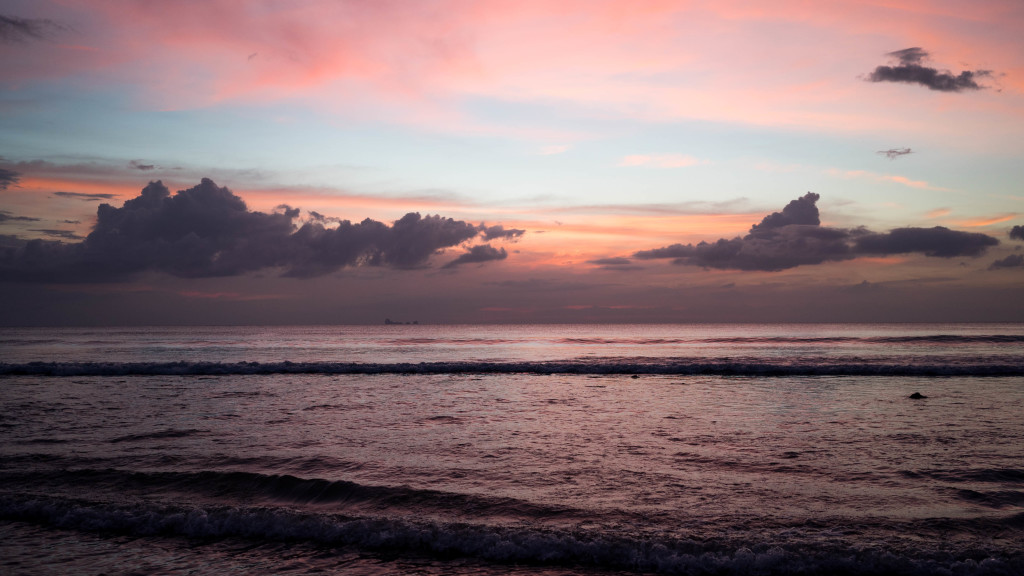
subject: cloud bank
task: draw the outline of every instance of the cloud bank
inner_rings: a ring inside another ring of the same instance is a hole
[[[1019,225],[1015,225],[1009,232],[1009,238],[1024,241],[1024,226]]]
[[[746,236],[695,244],[676,244],[665,247],[636,252],[633,257],[640,259],[673,259],[675,264],[700,266],[704,268],[761,271],[778,271],[804,265],[814,265],[832,261],[848,260],[858,256],[900,254],[917,252],[932,257],[978,256],[999,243],[997,239],[984,234],[955,231],[940,226],[931,228],[902,228],[883,233],[875,233],[864,228],[846,229],[821,226],[816,203],[821,196],[809,191],[803,197],[793,200],[780,212],[774,212],[752,227]]]
[[[121,209],[104,203],[98,207],[96,225],[83,242],[69,243],[42,240],[20,241],[0,249],[0,278],[18,281],[71,282],[122,281],[151,270],[181,277],[233,276],[265,269],[278,269],[284,276],[311,277],[331,273],[344,267],[364,265],[407,269],[425,266],[432,255],[468,241],[481,233],[479,226],[435,215],[410,213],[389,225],[369,219],[356,223],[315,217],[299,225],[299,209],[283,206],[273,213],[250,211],[241,197],[205,178],[198,186],[172,194],[160,181],[150,182],[137,197],[126,201]],[[455,260],[458,264],[507,258],[506,251],[478,245]]]
[[[960,92],[964,90],[979,90],[986,87],[977,83],[978,78],[992,77],[992,70],[965,70],[956,75],[948,71],[941,71],[921,64],[928,59],[929,53],[918,46],[888,53],[886,54],[897,59],[900,64],[893,66],[878,66],[866,79],[871,82],[892,82],[918,84],[933,90],[947,92]]]

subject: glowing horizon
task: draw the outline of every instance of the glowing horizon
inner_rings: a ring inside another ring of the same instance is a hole
[[[178,310],[183,321],[210,317],[209,304],[232,303],[212,313],[227,322],[317,321],[368,322],[388,309],[420,310],[463,321],[569,320],[658,321],[717,318],[963,320],[1024,319],[1024,305],[1014,296],[1022,282],[1023,194],[1024,57],[1012,48],[1024,21],[1020,3],[993,1],[965,5],[909,0],[880,5],[849,1],[813,7],[788,1],[767,6],[736,0],[707,5],[683,1],[561,3],[441,0],[396,5],[352,2],[249,2],[221,0],[180,4],[14,0],[0,14],[0,59],[6,70],[0,102],[0,287],[5,297],[42,312],[38,322],[147,322],[161,319],[152,306]],[[85,237],[97,230],[128,239],[128,233],[96,219],[100,203],[132,219],[125,204],[155,180],[174,193],[195,188],[205,177],[225,188],[248,209],[223,214],[247,222],[297,209],[287,227],[322,226],[328,239],[339,221],[372,221],[382,235],[410,212],[452,221],[452,235],[413,258],[381,235],[357,246],[332,239],[334,254],[283,236],[273,241],[294,251],[264,261],[234,250],[256,236],[211,240],[198,212],[170,226],[210,244],[194,269],[155,251],[129,267]],[[76,277],[73,268],[86,262],[117,277]],[[25,246],[35,239],[53,254],[26,257]],[[237,270],[216,263],[222,253],[239,257]],[[28,310],[3,322],[34,323]],[[286,258],[311,258],[301,267]]]

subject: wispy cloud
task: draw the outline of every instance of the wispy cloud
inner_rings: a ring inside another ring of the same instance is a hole
[[[622,257],[607,257],[586,261],[588,263],[596,266],[603,270],[618,271],[630,271],[641,270],[644,268],[638,265],[628,258]]]
[[[81,240],[84,238],[74,231],[58,229],[30,229],[30,231],[40,233],[46,236],[68,240]]]
[[[1011,213],[1005,214],[985,217],[981,217],[954,222],[955,225],[967,227],[983,227],[1005,222],[1015,219],[1019,215],[1016,213]]]
[[[67,27],[53,20],[45,19],[21,18],[9,15],[0,14],[0,42],[6,43],[23,42],[33,40],[43,40],[58,32],[67,30]]]
[[[37,222],[41,220],[40,218],[14,215],[8,211],[0,210],[0,223],[10,221]]]
[[[829,169],[825,172],[830,175],[845,178],[863,178],[881,182],[891,182],[912,188],[939,191],[949,191],[949,189],[932,185],[925,181],[911,179],[903,176],[887,174],[883,174],[862,170],[849,170]]]
[[[20,179],[20,174],[14,171],[0,168],[0,190],[5,190],[12,185],[16,185]]]
[[[62,191],[57,191],[53,193],[54,196],[77,199],[87,201],[109,200],[117,197],[117,194],[105,193],[86,193]]]

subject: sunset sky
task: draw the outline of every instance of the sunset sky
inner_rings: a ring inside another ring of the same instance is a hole
[[[890,0],[870,2],[498,1],[3,0],[0,7],[0,287],[1,324],[198,324],[460,322],[1024,321],[1024,2]]]

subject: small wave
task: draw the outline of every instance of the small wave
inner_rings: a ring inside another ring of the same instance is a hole
[[[856,549],[826,538],[817,546],[794,546],[781,533],[778,541],[738,543],[623,534],[580,529],[558,530],[532,527],[419,521],[406,518],[354,517],[333,514],[301,513],[281,508],[255,507],[204,507],[146,504],[104,503],[47,497],[0,496],[0,517],[64,529],[152,537],[217,538],[244,538],[258,542],[304,542],[332,546],[352,546],[363,549],[428,555],[442,558],[469,557],[492,562],[555,566],[588,566],[645,573],[700,574],[807,574],[811,573],[868,574],[957,574],[968,576],[1022,573],[1024,557],[966,550],[953,551],[946,545],[932,549],[920,547],[912,552],[883,548]]]
[[[910,478],[926,477],[948,482],[958,483],[963,482],[978,482],[1008,484],[1024,484],[1024,469],[1014,468],[979,468],[968,468],[959,470],[953,469],[909,470],[902,471],[903,475]]]
[[[108,441],[111,443],[134,442],[158,439],[173,438],[181,438],[204,433],[208,431],[192,429],[182,430],[176,430],[170,429],[156,432],[137,434],[132,434],[116,437]]]
[[[401,346],[434,345],[470,345],[489,346],[513,344],[524,342],[527,340],[517,339],[475,338],[437,338],[419,337],[417,338],[401,338],[381,340],[379,342],[386,344]]]
[[[985,343],[1003,344],[1024,343],[1024,335],[941,335],[879,337],[867,338],[868,341],[883,343],[937,343],[960,344]]]
[[[701,340],[704,342],[714,343],[745,344],[783,344],[787,343],[802,344],[812,344],[819,343],[823,344],[843,342],[854,342],[866,340],[855,337],[797,337],[775,336],[766,336],[764,337],[734,337],[712,338]]]
[[[1024,503],[1024,492],[1020,491],[1005,490],[995,491],[979,491],[967,489],[956,489],[955,494],[961,499],[996,509],[1000,509],[1010,507],[1017,508]]]
[[[49,445],[66,444],[70,441],[62,438],[34,438],[18,441],[15,443],[29,445]]]
[[[737,344],[810,344],[855,343],[859,342],[870,343],[893,344],[905,343],[910,344],[929,344],[933,343],[950,344],[1008,344],[1024,342],[1024,335],[968,335],[936,334],[932,335],[911,336],[913,335],[861,337],[844,336],[802,337],[780,336],[711,338],[694,342],[724,343]]]
[[[252,472],[227,472],[213,471],[191,472],[135,472],[113,469],[80,469],[76,470],[49,470],[44,473],[0,473],[0,486],[21,486],[34,490],[42,488],[60,491],[70,488],[77,492],[88,486],[125,494],[131,492],[185,494],[191,502],[202,497],[213,497],[222,502],[231,500],[283,504],[318,506],[331,505],[333,509],[372,511],[392,510],[401,513],[447,512],[456,511],[474,516],[529,521],[563,518],[571,519],[584,513],[570,508],[540,505],[513,498],[463,494],[402,486],[367,485],[344,480],[309,479],[286,475],[271,475]]]
[[[782,376],[1024,376],[1024,356],[1001,356],[994,358],[976,358],[966,361],[962,358],[803,358],[797,359],[733,358],[718,360],[698,358],[663,358],[597,359],[531,362],[432,362],[410,363],[283,362],[243,362],[229,363],[207,362],[52,362],[0,363],[0,376],[25,375],[68,377],[73,376],[151,376],[322,374],[338,375],[351,374],[529,374],[632,375],[636,374],[671,375]]]
[[[611,338],[589,337],[571,337],[557,340],[558,343],[565,344],[606,345],[610,344],[615,345],[619,344],[636,345],[652,345],[675,344],[701,342],[701,340],[672,338]]]

